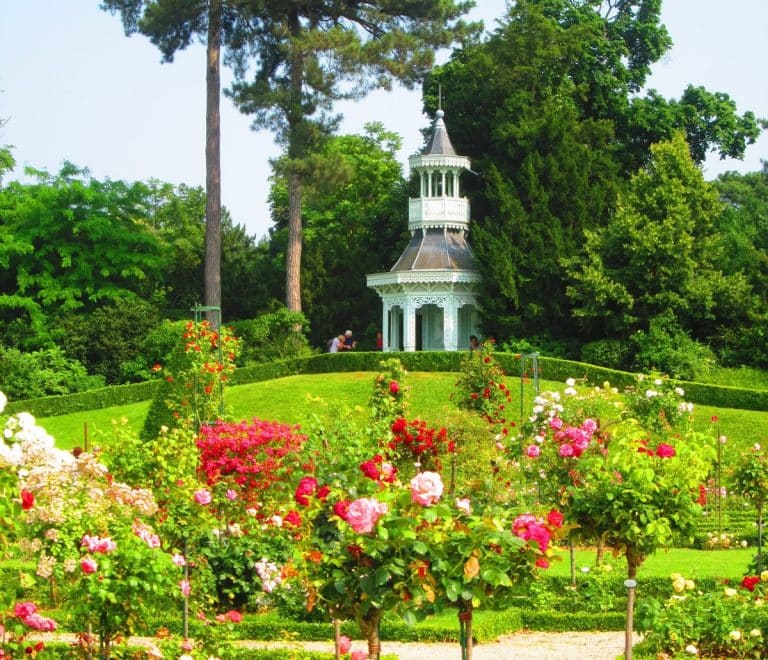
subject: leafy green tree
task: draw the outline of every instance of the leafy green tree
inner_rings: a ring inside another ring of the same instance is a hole
[[[358,97],[375,87],[389,87],[394,79],[411,86],[433,65],[435,49],[474,34],[476,27],[458,19],[470,8],[471,3],[452,0],[435,0],[340,3],[334,0],[320,0],[310,3],[280,0],[255,0],[248,4],[253,24],[248,42],[251,52],[244,48],[233,51],[237,81],[229,91],[239,110],[253,116],[253,127],[271,129],[287,151],[282,163],[288,182],[288,231],[286,251],[286,303],[290,311],[302,311],[302,292],[300,278],[302,258],[302,187],[309,178],[330,177],[337,169],[315,156],[324,139],[335,127],[337,119],[329,115],[335,100]],[[256,71],[249,82],[249,68],[253,63]]]
[[[11,148],[7,145],[0,148],[0,187],[2,184],[2,178],[4,174],[12,170],[15,166],[15,160],[13,157]],[[2,126],[1,121],[0,126]]]
[[[760,171],[743,174],[726,172],[713,182],[724,203],[724,209],[717,222],[717,232],[720,237],[723,252],[724,268],[730,273],[742,272],[749,282],[754,298],[754,305],[749,311],[746,319],[739,323],[732,322],[722,325],[713,342],[722,361],[728,364],[749,364],[761,367],[768,366],[768,315],[765,311],[768,305],[768,217],[768,164],[764,162]]]
[[[0,192],[0,337],[14,345],[10,331],[28,323],[35,327],[37,335],[26,335],[32,347],[44,345],[45,327],[59,315],[77,310],[87,312],[107,302],[133,295],[149,297],[155,289],[165,263],[161,244],[143,221],[144,186],[120,181],[96,181],[86,172],[67,162],[58,175],[28,169],[37,181],[27,184],[12,182]]]
[[[332,186],[307,186],[303,213],[304,245],[302,262],[305,310],[312,327],[311,340],[314,345],[324,347],[327,339],[347,328],[354,328],[356,333],[369,334],[372,346],[373,335],[381,323],[381,308],[378,296],[366,286],[363,274],[389,270],[399,255],[407,236],[406,222],[407,192],[397,155],[400,144],[400,136],[384,130],[380,123],[366,124],[366,134],[338,136],[329,140],[321,156],[337,163],[346,172],[343,183]],[[273,213],[278,220],[270,239],[281,252],[286,242],[289,195],[286,178],[276,178],[271,194]]]
[[[741,317],[750,303],[749,287],[742,274],[725,274],[720,267],[720,252],[714,224],[722,208],[716,190],[706,182],[691,158],[688,145],[681,132],[674,139],[653,146],[651,163],[633,177],[626,193],[620,200],[614,221],[606,227],[587,232],[583,256],[566,261],[572,280],[567,292],[574,302],[574,315],[594,325],[597,334],[627,336],[636,330],[646,328],[649,320],[663,314],[673,314],[682,328],[692,332],[695,338],[706,338],[718,324]]]
[[[563,337],[570,333],[560,258],[573,253],[582,240],[583,229],[607,223],[620,184],[615,162],[612,129],[608,122],[581,118],[576,100],[577,90],[568,73],[569,62],[577,58],[581,48],[579,31],[565,29],[524,3],[487,43],[456,53],[450,62],[437,70],[425,86],[427,108],[437,107],[437,84],[450,91],[445,101],[449,112],[451,135],[457,150],[470,156],[480,177],[465,179],[472,198],[473,224],[470,237],[483,275],[483,318],[485,335],[501,337],[537,334],[550,327]]]
[[[694,159],[699,162],[713,149],[724,155],[739,156],[759,132],[759,123],[751,112],[740,116],[727,95],[689,87],[679,100],[666,100],[652,90],[642,95],[649,72],[672,43],[660,20],[660,0],[617,0],[608,4],[597,0],[522,0],[509,5],[507,16],[489,39],[455,52],[448,64],[435,68],[424,84],[425,108],[432,113],[438,106],[438,86],[448,93],[444,100],[450,122],[452,142],[459,152],[470,156],[478,176],[464,181],[472,202],[474,222],[470,237],[484,275],[483,322],[486,335],[538,336],[544,328],[561,337],[574,336],[578,328],[572,322],[561,260],[579,252],[585,230],[605,226],[612,219],[618,192],[629,177],[650,159],[650,145],[685,129]]]

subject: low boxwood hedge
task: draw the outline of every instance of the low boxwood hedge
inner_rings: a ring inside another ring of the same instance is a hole
[[[466,353],[459,352],[426,351],[392,353],[370,352],[328,353],[238,368],[230,379],[233,386],[275,379],[291,375],[361,371],[375,372],[379,370],[379,362],[385,358],[398,357],[408,371],[443,372],[457,372]],[[145,401],[153,398],[160,381],[149,381],[142,383],[116,386],[80,393],[9,402],[5,412],[11,414],[22,411],[27,411],[38,417],[48,417]],[[590,384],[601,384],[607,381],[622,390],[636,383],[635,374],[574,361],[547,357],[537,357],[538,375],[541,379],[562,382],[569,378],[581,379]],[[686,399],[698,404],[722,408],[768,411],[768,390],[758,390],[679,381],[686,393]],[[526,358],[523,365],[520,354],[496,353],[495,357],[510,377],[521,376],[521,365],[529,375],[533,364],[532,359]]]

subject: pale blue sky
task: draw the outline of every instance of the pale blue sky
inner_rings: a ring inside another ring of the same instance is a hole
[[[12,144],[19,166],[9,178],[20,177],[25,165],[56,172],[65,159],[90,169],[95,177],[131,180],[158,180],[204,186],[204,49],[199,45],[179,54],[173,64],[161,64],[159,51],[141,36],[124,37],[119,17],[99,11],[99,0],[0,0],[0,116],[9,120],[0,131],[0,144]],[[768,0],[664,0],[663,18],[676,45],[655,68],[649,85],[668,97],[679,97],[687,84],[704,85],[708,90],[728,93],[742,111],[749,110],[768,118],[768,77],[765,72],[765,54],[768,41]],[[278,154],[270,133],[250,131],[248,118],[236,112],[227,99],[222,102],[222,198],[235,220],[260,237],[270,226],[267,202],[270,157]],[[419,130],[425,124],[419,91],[398,90],[375,93],[360,102],[339,104],[337,109],[345,115],[342,132],[357,133],[367,121],[379,121],[403,137],[402,162],[421,145]],[[704,170],[710,179],[725,170],[752,171],[759,169],[761,159],[768,159],[768,135],[749,148],[744,161],[709,159]],[[489,28],[504,12],[505,0],[479,0],[472,16],[484,19]],[[450,131],[450,107],[446,107],[446,120]]]

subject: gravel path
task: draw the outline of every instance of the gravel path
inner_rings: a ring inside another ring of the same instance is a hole
[[[501,637],[497,642],[475,645],[473,651],[473,660],[613,660],[624,652],[624,632],[572,632],[550,633],[524,631],[510,635]],[[382,642],[382,655],[396,655],[399,660],[452,660],[461,658],[459,644],[437,644]],[[313,642],[292,645],[313,650],[332,652],[332,644],[324,642]],[[248,642],[247,645],[259,648],[268,648],[293,646],[289,644]],[[366,648],[364,641],[355,641],[352,646],[353,650]]]
[[[614,660],[624,652],[624,632],[561,632],[557,633],[526,631],[500,637],[497,642],[474,645],[473,660]],[[386,641],[382,643],[382,655],[396,655],[399,660],[458,660],[461,656],[458,643],[402,643]],[[237,644],[249,648],[301,648],[332,653],[333,645],[329,642],[270,642],[244,641]],[[54,634],[35,634],[34,639],[68,641],[73,643],[75,636],[71,634]],[[352,644],[352,650],[366,650],[365,641],[357,640]],[[140,644],[149,642],[148,638],[132,638],[132,642]],[[635,642],[640,639],[635,635]]]

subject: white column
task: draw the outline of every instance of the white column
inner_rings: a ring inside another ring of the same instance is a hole
[[[382,329],[382,350],[385,352],[391,351],[391,347],[389,345],[389,328],[391,321],[391,307],[384,303],[383,304]]]
[[[403,343],[404,351],[409,352],[414,352],[416,349],[416,308],[413,302],[409,300],[403,305],[403,312],[404,316],[403,320],[404,334]]]
[[[457,342],[458,312],[455,297],[451,294],[447,299],[443,308],[444,319],[443,332],[444,336],[443,340],[445,351],[457,351]]]

